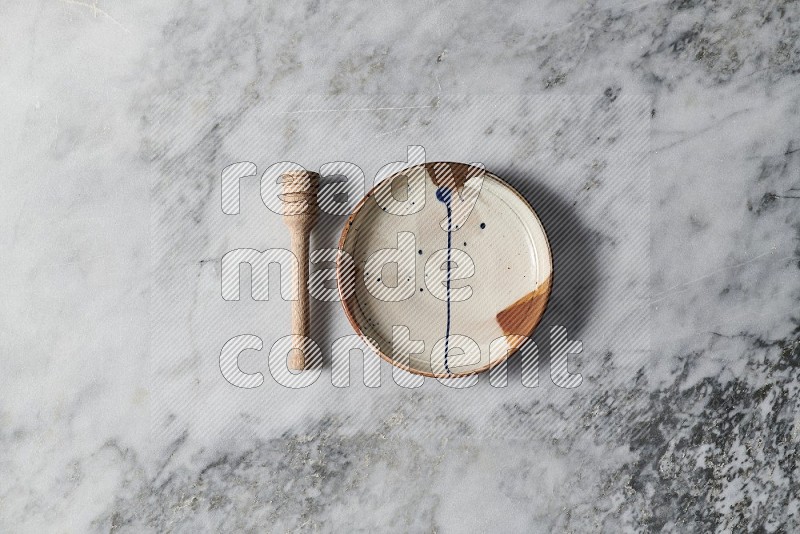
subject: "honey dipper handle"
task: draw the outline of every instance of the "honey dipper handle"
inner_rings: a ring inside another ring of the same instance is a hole
[[[309,231],[304,228],[291,227],[291,244],[292,250],[298,261],[298,281],[299,287],[298,300],[292,303],[291,310],[291,326],[293,335],[298,336],[310,337],[310,315],[309,296],[307,283],[309,274]],[[304,346],[301,339],[296,338],[291,348],[300,350],[292,350],[287,366],[292,370],[301,370],[305,368]]]
[[[298,262],[297,276],[298,292],[298,299],[291,304],[291,316],[292,334],[295,336],[288,362],[289,370],[301,370],[306,367],[304,338],[310,338],[310,307],[308,290],[310,233],[316,221],[318,209],[317,196],[319,185],[319,174],[302,170],[286,172],[282,175],[286,208],[284,215],[284,221],[290,232],[292,251]]]

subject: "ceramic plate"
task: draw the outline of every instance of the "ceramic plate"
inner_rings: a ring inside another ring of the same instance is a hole
[[[405,169],[377,184],[355,208],[342,233],[337,273],[343,307],[354,329],[386,360],[413,373],[441,378],[458,377],[481,372],[505,360],[530,336],[544,312],[550,291],[552,276],[552,256],[543,225],[527,201],[509,185],[481,167],[459,163],[427,163]]]

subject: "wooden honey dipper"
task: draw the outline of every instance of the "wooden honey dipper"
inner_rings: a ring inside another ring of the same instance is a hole
[[[284,222],[290,231],[292,252],[298,260],[297,282],[298,286],[298,300],[292,303],[291,313],[292,335],[310,337],[310,315],[308,285],[309,271],[309,255],[310,233],[317,219],[318,210],[317,195],[319,188],[319,173],[302,170],[288,171],[280,176],[283,182]],[[306,367],[305,347],[302,341],[296,337],[293,342],[288,364],[289,370],[302,370]]]

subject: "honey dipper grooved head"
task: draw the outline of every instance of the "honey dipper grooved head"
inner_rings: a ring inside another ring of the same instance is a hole
[[[284,216],[291,216],[302,215],[315,216],[318,209],[317,198],[320,177],[318,173],[310,171],[300,170],[294,170],[282,174],[281,178],[283,185],[283,193],[281,197],[284,202]]]

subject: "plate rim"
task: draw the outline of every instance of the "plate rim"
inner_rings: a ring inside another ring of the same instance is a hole
[[[554,265],[551,245],[544,223],[526,198],[515,188],[506,181],[485,168],[482,169],[486,177],[494,180],[511,191],[530,211],[541,227],[547,249],[547,259],[550,266],[550,276],[533,291],[538,291],[543,285],[545,302],[541,312],[534,322],[529,332],[524,335],[525,341],[509,348],[504,356],[479,368],[463,372],[452,372],[448,374],[430,372],[414,368],[397,361],[391,355],[385,354],[369,336],[365,334],[348,306],[347,301],[355,298],[355,290],[349,298],[344,297],[342,280],[344,267],[343,260],[344,244],[354,221],[368,200],[373,196],[380,185],[412,169],[424,167],[430,179],[432,170],[427,167],[438,165],[448,165],[453,172],[454,168],[463,168],[465,173],[470,168],[480,169],[482,168],[468,163],[447,161],[436,161],[411,165],[395,172],[377,183],[363,196],[353,209],[343,227],[337,248],[336,265],[337,287],[341,305],[350,324],[358,336],[384,360],[392,365],[412,374],[439,379],[457,379],[479,374],[499,365],[506,361],[524,346],[538,327],[549,306],[554,276]]]

